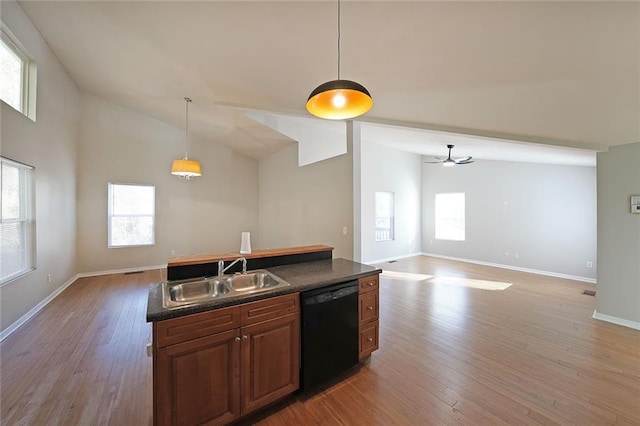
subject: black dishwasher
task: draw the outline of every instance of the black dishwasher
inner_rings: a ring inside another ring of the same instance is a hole
[[[302,317],[302,329],[300,390],[305,391],[310,390],[358,363],[358,281],[354,280],[335,285],[301,293]]]

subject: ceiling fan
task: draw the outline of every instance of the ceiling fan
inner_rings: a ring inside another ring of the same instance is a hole
[[[454,159],[451,156],[451,151],[454,146],[449,144],[447,147],[449,151],[448,157],[446,159],[441,157],[433,156],[436,161],[425,161],[425,163],[441,163],[445,166],[450,166],[466,164],[472,163],[473,161],[472,157],[470,156]]]

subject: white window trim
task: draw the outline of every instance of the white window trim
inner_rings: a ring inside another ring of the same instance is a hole
[[[434,237],[436,240],[443,241],[461,242],[465,242],[467,237],[466,228],[466,192],[447,192],[445,193],[437,193],[434,200]],[[464,202],[463,217],[464,224],[463,231],[463,238],[443,238],[442,236],[438,237],[438,229],[437,200],[439,195],[462,195],[463,201]]]
[[[37,269],[36,244],[36,231],[35,208],[35,167],[3,157],[1,157],[0,162],[30,172],[27,176],[27,181],[25,185],[20,187],[22,193],[20,197],[26,204],[21,212],[22,219],[4,221],[4,223],[10,223],[21,222],[32,223],[31,238],[30,247],[31,251],[30,256],[31,260],[30,267],[16,272],[0,279],[0,286],[6,285],[32,272]]]
[[[374,204],[374,237],[375,242],[387,242],[395,240],[395,193],[391,191],[375,191],[374,196],[374,202],[375,204],[376,198],[378,193],[384,193],[391,194],[391,215],[389,218],[390,222],[389,233],[391,238],[385,239],[378,239],[377,234],[377,230],[380,229],[375,226],[375,222],[378,218],[376,209]]]
[[[122,183],[118,182],[108,182],[108,189],[107,212],[107,226],[108,224],[107,244],[108,248],[113,249],[144,247],[154,246],[156,238],[156,206],[155,185],[149,184]],[[149,244],[121,245],[111,245],[111,217],[147,217],[150,215],[136,215],[132,214],[124,215],[116,215],[112,214],[112,185],[127,186],[150,187],[154,188],[154,208],[153,217],[152,240]]]
[[[22,59],[23,63],[22,69],[21,106],[19,112],[35,122],[36,120],[36,106],[37,84],[37,65],[28,52],[3,22],[0,27],[0,37],[5,44],[18,56]]]

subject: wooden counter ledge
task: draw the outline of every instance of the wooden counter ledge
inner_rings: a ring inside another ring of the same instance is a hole
[[[305,246],[260,250],[256,250],[249,254],[243,254],[231,252],[214,254],[205,254],[190,256],[177,256],[168,259],[167,267],[193,265],[216,262],[222,259],[225,261],[234,260],[243,256],[248,260],[269,257],[284,256],[320,252],[333,250],[333,247],[322,245],[310,245]]]

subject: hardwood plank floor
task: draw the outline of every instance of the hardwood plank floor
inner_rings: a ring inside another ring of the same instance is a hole
[[[640,425],[640,332],[592,319],[596,298],[580,294],[591,284],[427,257],[416,257],[378,266],[401,274],[380,279],[380,347],[367,362],[314,394],[292,396],[242,423],[263,425],[474,424],[519,424]],[[95,425],[151,425],[152,407],[151,359],[146,357],[145,346],[152,333],[145,317],[148,284],[162,279],[161,271],[148,271],[142,274],[116,275],[80,279],[0,345],[0,412],[2,425]],[[488,290],[466,287],[464,279],[506,282],[513,284],[505,290]],[[441,277],[459,278],[448,284]]]

